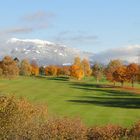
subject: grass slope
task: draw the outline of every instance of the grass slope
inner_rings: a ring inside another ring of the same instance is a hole
[[[40,103],[47,104],[50,116],[53,115],[61,116],[78,117],[82,119],[87,125],[104,125],[109,123],[122,125],[123,126],[128,126],[132,125],[135,121],[140,120],[140,95],[132,93],[119,89],[103,86],[104,82],[103,81],[101,85],[97,85],[92,79],[79,82],[75,81],[68,81],[67,78],[50,78],[52,77],[45,78],[26,77],[22,77],[12,80],[0,80],[0,94],[10,94],[20,97],[25,97],[34,103]]]

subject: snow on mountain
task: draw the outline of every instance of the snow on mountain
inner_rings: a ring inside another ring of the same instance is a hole
[[[40,46],[37,47],[43,47],[41,46],[46,44],[51,45],[56,45],[54,43],[47,41],[36,39],[22,39],[12,38],[8,40],[7,43],[15,43],[19,42],[30,43],[34,43],[38,45],[42,45]]]
[[[65,45],[58,44],[47,41],[36,39],[22,39],[12,38],[8,40],[7,43],[11,49],[9,51],[10,55],[14,57],[19,57],[17,58],[22,59],[26,58],[30,60],[35,59],[41,65],[47,65],[54,64],[61,65],[69,63],[67,64],[69,64],[73,62],[74,57],[79,56],[82,58],[87,57],[85,58],[90,58],[93,54],[91,53],[83,52],[74,48],[70,48],[65,46]]]
[[[96,61],[106,64],[111,60],[114,59],[120,59],[128,63],[131,62],[138,62],[138,55],[140,55],[140,45],[132,45],[124,47],[111,49],[94,54],[89,52],[84,52],[74,48],[67,47],[67,46],[51,42],[37,39],[22,39],[12,38],[7,41],[7,45],[6,46],[0,48],[5,48],[2,50],[0,50],[0,56],[2,57],[6,55],[10,55],[14,57],[18,57],[21,60],[25,58],[31,60],[35,59],[39,64],[40,65],[49,65],[53,64],[62,65],[71,64],[73,61],[74,57],[79,56],[82,58],[88,58],[90,61],[92,63]]]

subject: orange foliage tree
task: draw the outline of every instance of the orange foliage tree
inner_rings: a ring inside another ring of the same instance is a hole
[[[57,74],[57,67],[52,65],[48,66],[45,68],[45,75],[50,76],[56,76]]]
[[[62,67],[63,71],[63,75],[70,76],[70,66],[64,66]]]
[[[64,75],[63,71],[63,67],[57,67],[57,75],[56,73],[57,76]]]
[[[138,65],[139,69],[138,71],[137,82],[140,82],[140,65]]]
[[[125,81],[128,81],[127,72],[127,67],[125,66],[121,66],[117,68],[113,73],[113,78],[116,82],[120,82],[123,87]]]
[[[84,74],[83,69],[79,66],[74,64],[74,66],[73,64],[70,68],[70,75],[75,78],[79,80],[81,80],[83,78]]]
[[[39,73],[39,68],[36,61],[32,61],[31,64],[32,69],[31,70],[31,74],[37,76]]]
[[[73,65],[70,67],[70,76],[71,76],[79,80],[81,80],[84,76],[84,72],[82,66],[80,57],[75,57]]]
[[[118,67],[122,66],[122,62],[119,60],[111,60],[108,65],[106,69],[105,70],[105,75],[107,80],[114,83],[115,86],[115,80],[113,74]]]
[[[132,85],[132,87],[134,87],[134,83],[137,79],[138,74],[139,70],[139,66],[137,64],[134,63],[130,64],[127,66],[127,72],[126,70],[128,81],[130,81]]]

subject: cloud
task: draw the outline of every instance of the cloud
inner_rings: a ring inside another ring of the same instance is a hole
[[[2,35],[2,36],[7,38],[8,37],[11,35],[24,34],[30,33],[34,31],[34,28],[33,27],[29,27],[23,26],[21,27],[11,27],[7,29],[2,30],[0,31],[0,35]]]
[[[79,36],[75,36],[71,38],[70,39],[77,42],[81,41],[84,42],[92,42],[97,40],[99,38],[97,36],[93,35],[77,35]]]
[[[110,60],[115,59],[119,59],[130,62],[136,62],[137,64],[138,60],[138,55],[140,55],[140,45],[129,45],[131,46],[121,47],[122,48],[109,49],[103,52],[101,52],[99,53],[94,55],[93,60],[105,63],[108,63]]]
[[[55,41],[62,42],[66,43],[66,42],[71,44],[75,43],[73,44],[89,43],[94,43],[98,41],[98,36],[94,35],[91,35],[85,32],[81,31],[74,32],[68,31],[62,31],[64,32],[60,32],[55,38]]]
[[[18,33],[29,33],[33,31],[33,28],[29,27],[15,27],[8,29],[2,32],[4,32],[9,34]]]
[[[0,31],[0,35],[6,35],[4,36],[11,34],[15,35],[16,34],[23,34],[32,33],[32,32],[44,29],[47,29],[50,23],[50,18],[54,17],[54,14],[49,12],[48,13],[43,11],[37,11],[37,12],[23,16],[22,17],[19,21],[18,25],[14,25],[10,27],[7,27],[7,29],[1,30]],[[24,21],[26,22],[23,22]]]
[[[56,15],[54,13],[42,11],[38,11],[24,16],[23,15],[22,20],[23,20],[27,22],[38,22],[47,21],[54,17]]]

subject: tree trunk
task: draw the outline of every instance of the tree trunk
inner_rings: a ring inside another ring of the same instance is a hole
[[[134,88],[134,81],[132,79],[131,85],[132,83],[132,88]]]
[[[124,86],[124,82],[122,80],[121,84],[122,88]]]

